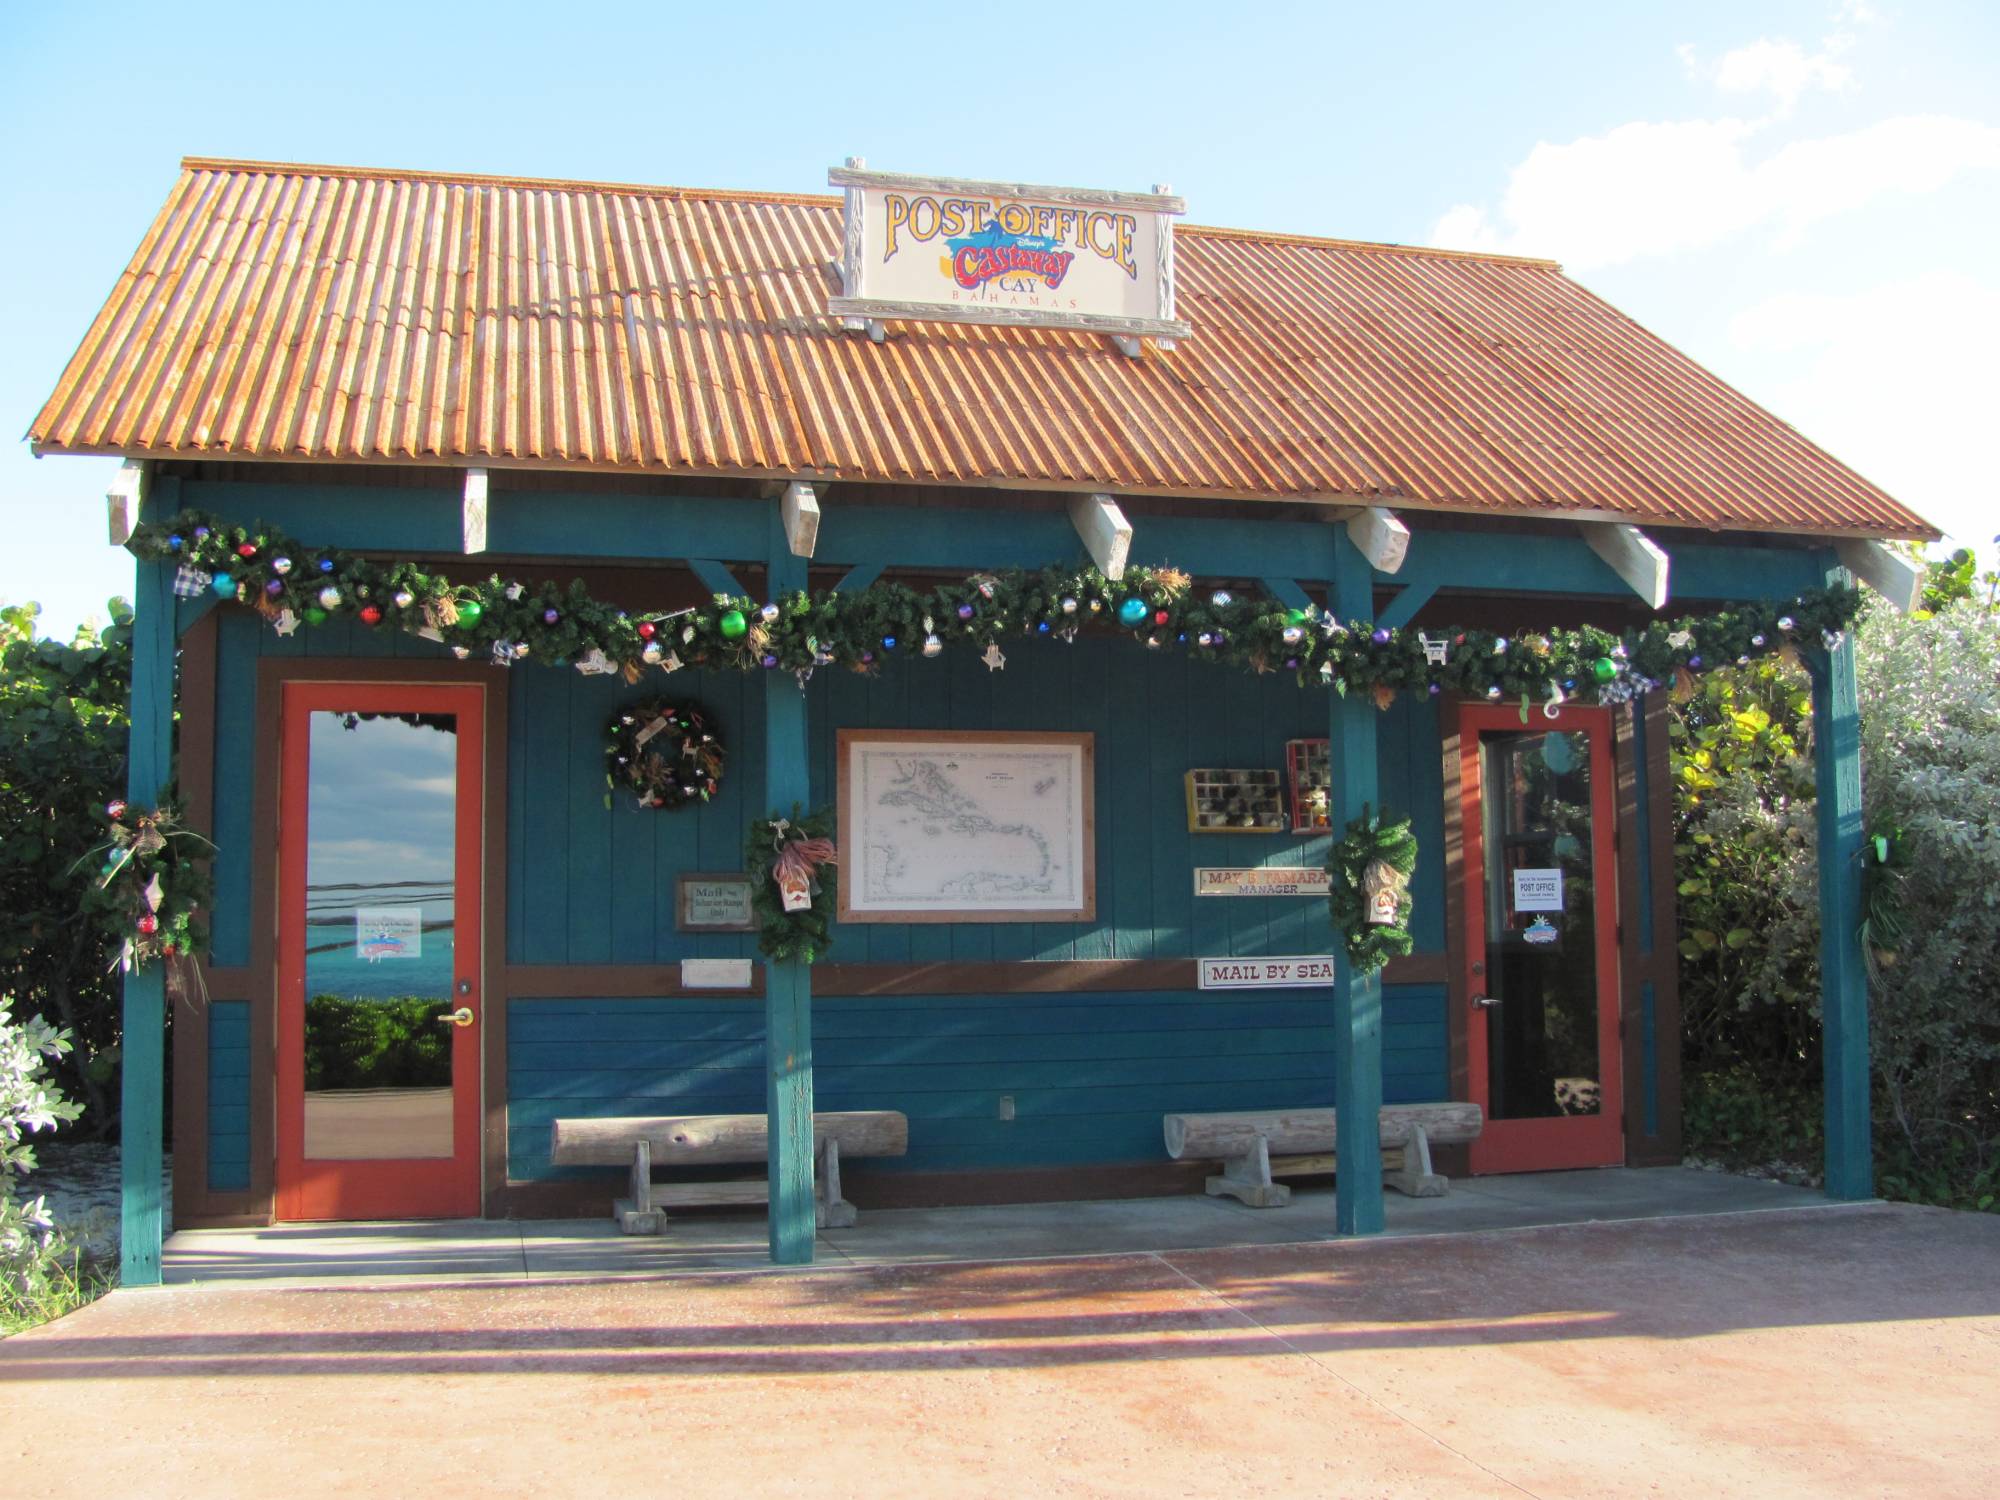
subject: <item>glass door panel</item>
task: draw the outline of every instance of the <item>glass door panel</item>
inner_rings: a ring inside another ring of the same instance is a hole
[[[280,1218],[456,1217],[478,1213],[482,690],[477,687],[293,682],[284,687],[279,856],[277,1211]]]
[[[1614,808],[1608,710],[1570,708],[1523,723],[1518,710],[1468,706],[1460,711],[1466,934],[1467,1055],[1473,1098],[1486,1110],[1487,1126],[1472,1153],[1474,1171],[1523,1171],[1615,1163],[1623,1160],[1619,1063]]]

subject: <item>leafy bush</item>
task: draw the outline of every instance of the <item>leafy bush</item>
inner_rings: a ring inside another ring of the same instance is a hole
[[[0,1002],[0,1330],[10,1331],[45,1319],[51,1310],[61,1312],[66,1289],[73,1288],[78,1278],[77,1261],[56,1231],[43,1195],[23,1202],[16,1177],[35,1169],[35,1151],[23,1137],[78,1119],[82,1107],[66,1100],[47,1075],[47,1065],[70,1052],[71,1038],[36,1015],[19,1024],[10,1019],[10,1002]]]
[[[381,1001],[322,994],[313,997],[306,1007],[305,1086],[311,1091],[359,1088],[439,1086],[450,1082],[450,1030],[437,1019],[453,1010],[451,1002],[412,997]]]
[[[1879,1180],[1883,1193],[1990,1210],[2000,1187],[2000,614],[1971,585],[1969,568],[1959,561],[1933,569],[1932,614],[1871,613],[1857,633],[1865,823],[1872,853],[1866,934],[1871,965],[1871,1039]],[[1817,876],[1808,690],[1802,675],[1771,664],[1709,678],[1676,712],[1675,744],[1687,1137],[1691,1150],[1735,1160],[1816,1160],[1820,1148]]]
[[[82,1099],[93,1132],[110,1134],[118,1120],[119,985],[111,967],[114,958],[98,923],[78,919],[97,865],[82,858],[105,839],[104,805],[122,792],[126,768],[130,666],[130,610],[123,600],[111,601],[112,625],[100,633],[85,626],[69,644],[36,638],[37,605],[0,607],[0,993],[11,993],[20,1005],[51,1018],[77,1045],[55,1065],[65,1091]]]

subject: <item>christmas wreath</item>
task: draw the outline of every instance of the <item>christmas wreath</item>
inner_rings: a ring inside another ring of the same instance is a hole
[[[636,793],[639,807],[676,810],[710,798],[718,790],[725,754],[717,723],[703,706],[685,700],[649,699],[623,707],[611,717],[607,727],[607,785],[615,790],[621,783]]]
[[[166,798],[152,810],[134,808],[120,798],[104,808],[110,839],[83,857],[102,861],[84,904],[117,947],[113,966],[138,971],[157,959],[181,956],[197,960],[206,954],[207,936],[196,915],[210,894],[208,878],[195,862],[214,853],[213,843],[182,826],[176,805]]]
[[[808,815],[795,803],[790,818],[756,818],[749,824],[744,867],[752,875],[753,907],[759,926],[759,950],[772,960],[813,962],[831,947],[831,921],[835,906],[837,852],[832,841],[834,815],[826,809]]]
[[[1331,920],[1344,936],[1347,954],[1356,973],[1366,974],[1381,968],[1392,958],[1409,955],[1413,945],[1408,924],[1413,903],[1408,886],[1419,852],[1409,819],[1374,813],[1365,805],[1361,816],[1348,823],[1345,836],[1334,845],[1329,863]]]

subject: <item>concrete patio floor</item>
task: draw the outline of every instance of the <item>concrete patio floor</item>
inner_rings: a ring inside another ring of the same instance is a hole
[[[1902,1496],[1988,1500],[2000,1475],[2000,1217],[1875,1204],[1377,1239],[1003,1262],[833,1266],[810,1273],[430,1282],[185,1286],[119,1292],[53,1325],[0,1342],[0,1394],[11,1497],[558,1497],[650,1492],[703,1497],[1380,1496]]]
[[[701,1211],[675,1217],[662,1237],[625,1237],[604,1221],[414,1221],[360,1224],[289,1224],[258,1228],[178,1231],[167,1240],[162,1268],[169,1285],[249,1280],[292,1285],[384,1280],[647,1276],[770,1269],[764,1216],[757,1212]],[[1300,1187],[1283,1210],[1251,1210],[1232,1200],[1203,1196],[862,1212],[855,1227],[819,1234],[815,1262],[823,1267],[1025,1259],[1319,1242],[1336,1238],[1333,1189],[1322,1185]],[[1658,1168],[1529,1174],[1455,1181],[1447,1197],[1421,1200],[1386,1194],[1387,1235],[1394,1237],[1824,1206],[1829,1200],[1816,1191],[1718,1173]]]

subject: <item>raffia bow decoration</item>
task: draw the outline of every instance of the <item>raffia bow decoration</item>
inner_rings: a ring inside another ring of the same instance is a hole
[[[752,902],[759,924],[759,950],[774,961],[811,963],[831,948],[831,920],[835,907],[837,853],[832,837],[834,816],[826,809],[808,815],[795,803],[790,816],[752,819],[746,842],[746,869],[762,874],[752,883]]]

